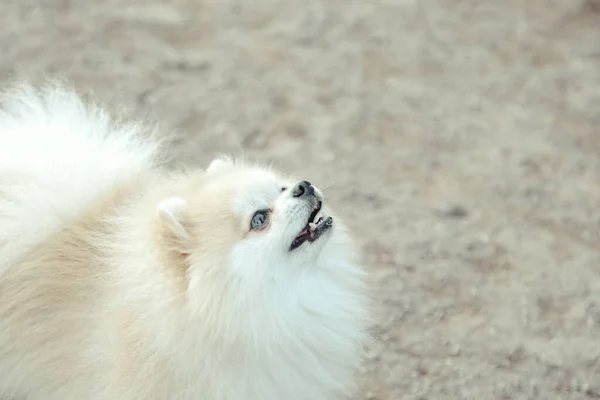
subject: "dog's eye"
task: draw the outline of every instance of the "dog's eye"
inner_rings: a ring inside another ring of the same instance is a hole
[[[288,187],[284,186],[281,188],[281,192],[283,192],[287,190],[287,188]]]
[[[259,230],[264,228],[268,223],[268,216],[269,218],[268,210],[258,210],[253,216],[251,221],[250,228],[252,230]]]

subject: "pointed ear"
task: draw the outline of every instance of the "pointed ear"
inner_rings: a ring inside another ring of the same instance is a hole
[[[224,156],[216,158],[208,165],[206,172],[208,173],[223,172],[233,167],[233,162],[231,158]]]
[[[183,199],[179,197],[170,197],[158,202],[156,210],[157,214],[162,223],[179,239],[187,239],[189,236],[183,224],[183,214],[187,206],[187,202]]]

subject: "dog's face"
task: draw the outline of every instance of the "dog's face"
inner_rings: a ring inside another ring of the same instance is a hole
[[[327,246],[335,232],[335,221],[326,210],[323,193],[308,181],[279,177],[275,172],[258,167],[235,163],[226,159],[217,159],[210,164],[199,188],[194,188],[178,197],[168,199],[159,204],[159,214],[175,234],[187,243],[184,252],[197,264],[217,263],[223,265],[224,261],[242,275],[251,274],[273,268],[287,268],[291,265],[313,264]]]

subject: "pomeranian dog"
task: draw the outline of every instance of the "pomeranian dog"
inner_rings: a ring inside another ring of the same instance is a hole
[[[168,167],[160,135],[150,135],[139,125],[116,120],[98,106],[83,100],[70,88],[56,84],[41,90],[26,85],[5,91],[0,104],[0,399],[7,400],[341,400],[355,395],[355,381],[367,336],[369,313],[366,277],[346,228],[327,206],[322,191],[305,179],[291,179],[268,168],[223,157],[214,159],[205,170],[174,170]]]

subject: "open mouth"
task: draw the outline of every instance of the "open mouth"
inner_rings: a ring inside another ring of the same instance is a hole
[[[301,246],[304,242],[313,242],[320,238],[323,234],[325,232],[333,226],[333,218],[326,216],[321,212],[322,202],[319,201],[312,211],[308,219],[306,226],[301,230],[292,243],[290,247],[290,251],[294,250]]]

